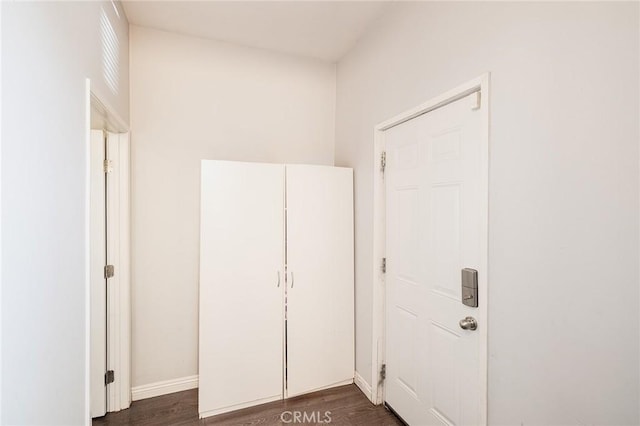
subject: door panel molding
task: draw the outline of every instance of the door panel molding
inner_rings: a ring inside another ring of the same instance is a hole
[[[386,307],[385,274],[381,266],[382,259],[386,257],[386,199],[384,175],[385,151],[385,131],[414,118],[430,112],[477,92],[478,99],[484,106],[480,108],[481,120],[480,154],[481,162],[480,171],[481,181],[479,185],[481,217],[480,224],[480,239],[483,243],[480,252],[480,263],[478,271],[479,289],[478,299],[483,301],[478,308],[477,315],[478,322],[485,325],[478,329],[480,344],[479,362],[480,366],[479,389],[480,419],[487,425],[488,413],[487,393],[488,377],[488,349],[487,345],[488,331],[487,315],[488,309],[488,176],[490,126],[490,74],[486,73],[445,93],[379,124],[374,129],[374,177],[373,259],[372,342],[371,401],[375,404],[381,404],[384,400],[384,384],[380,373],[385,362],[385,313]],[[443,150],[440,154],[446,155],[451,150]]]

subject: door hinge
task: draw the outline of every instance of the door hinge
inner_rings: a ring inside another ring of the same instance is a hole
[[[386,364],[382,364],[380,371],[380,382],[384,381],[386,378]]]
[[[113,170],[113,165],[111,160],[105,159],[103,162],[103,170],[105,174],[111,173]]]
[[[106,265],[104,268],[104,278],[107,279],[113,277],[115,272],[114,265]]]
[[[384,258],[382,258],[381,265],[381,270],[383,274],[386,273],[387,266],[386,263],[386,257]]]
[[[114,377],[114,370],[108,370],[105,374],[105,386],[109,384],[114,382],[115,378]]]
[[[386,151],[382,151],[381,154],[380,164],[381,172],[384,174],[386,166]]]

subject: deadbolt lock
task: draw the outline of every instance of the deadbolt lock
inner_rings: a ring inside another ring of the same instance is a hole
[[[478,271],[470,268],[464,268],[461,272],[461,289],[462,303],[467,306],[472,307],[478,307]]]

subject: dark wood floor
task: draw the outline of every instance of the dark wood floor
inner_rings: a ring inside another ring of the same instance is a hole
[[[360,391],[355,385],[347,385],[285,400],[278,401],[199,420],[197,406],[197,390],[191,390],[133,402],[130,408],[116,413],[110,413],[103,418],[94,419],[93,426],[106,425],[257,425],[317,425],[321,424],[371,426],[378,425],[382,426],[403,425],[399,420],[382,406],[374,406]],[[315,417],[325,423],[302,423],[302,416],[299,422],[295,423],[289,413],[284,414],[284,422],[281,417],[284,411],[291,412],[297,411],[306,412],[309,417],[315,412]],[[324,416],[326,411],[330,412],[330,423]]]

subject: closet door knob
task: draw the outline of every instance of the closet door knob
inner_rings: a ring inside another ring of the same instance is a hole
[[[291,288],[293,288],[294,284],[294,275],[292,271],[291,273]]]
[[[277,271],[277,287],[280,287],[280,281],[281,283],[280,275],[280,271]]]

